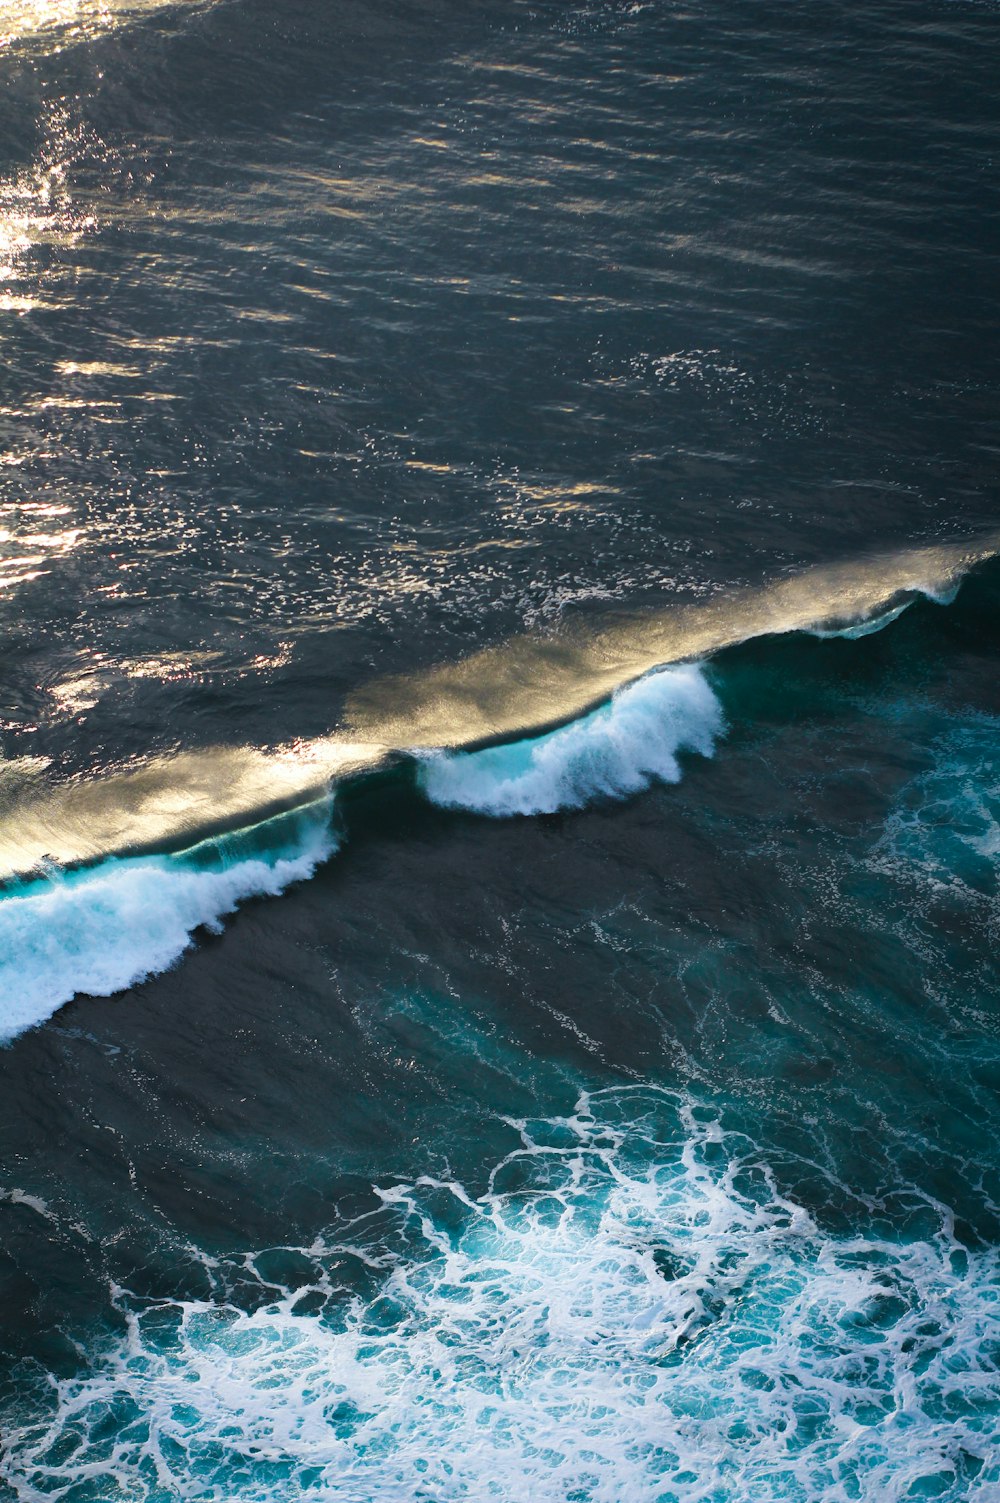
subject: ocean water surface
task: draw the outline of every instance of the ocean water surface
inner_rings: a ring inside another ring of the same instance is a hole
[[[0,1501],[27,1503],[890,1503],[1000,1499],[1000,500],[998,9],[974,0],[877,0],[866,6],[647,0],[0,0]]]

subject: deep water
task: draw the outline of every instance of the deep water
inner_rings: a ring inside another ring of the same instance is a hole
[[[0,459],[0,1500],[77,1503],[486,1503],[990,1503],[1000,1495],[1000,751],[1000,576],[996,7],[968,2],[822,6],[321,0],[14,4],[0,5]]]

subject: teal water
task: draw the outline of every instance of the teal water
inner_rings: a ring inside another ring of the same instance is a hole
[[[988,1496],[1000,1479],[993,1442],[997,1402],[993,1328],[1000,1271],[994,1254],[962,1246],[945,1207],[913,1192],[907,1210],[922,1221],[921,1234],[899,1237],[873,1226],[835,1237],[781,1191],[754,1141],[724,1126],[716,1108],[651,1087],[632,1086],[583,1095],[566,1118],[509,1123],[519,1144],[492,1168],[488,1189],[472,1198],[460,1182],[429,1177],[383,1189],[379,1214],[307,1248],[260,1248],[243,1263],[261,1302],[249,1310],[224,1298],[223,1268],[205,1268],[218,1297],[158,1304],[117,1296],[129,1335],[88,1378],[63,1381],[47,1410],[15,1437],[21,1465],[42,1497],[75,1472],[74,1498],[106,1497],[109,1489],[161,1499],[193,1486],[201,1497],[450,1497],[514,1497],[528,1484],[539,1498],[814,1498]]]
[[[996,705],[981,666],[994,634],[996,570],[967,582],[954,606],[918,603],[875,635],[771,638],[726,651],[697,670],[666,669],[622,691],[608,707],[531,742],[453,756],[441,813],[428,761],[346,787],[336,805],[194,853],[110,863],[73,879],[101,952],[121,917],[103,895],[109,873],[156,874],[161,903],[171,903],[171,873],[230,874],[228,892],[277,890],[281,862],[329,859],[310,884],[242,917],[146,997],[153,1036],[169,1027],[190,1102],[226,1095],[182,1153],[211,1217],[182,1196],[157,1142],[128,1164],[128,1228],[108,1238],[124,1189],[114,1153],[89,1160],[105,1191],[81,1193],[51,1159],[41,1179],[5,1190],[4,1212],[27,1236],[37,1229],[80,1264],[34,1296],[64,1334],[100,1323],[83,1368],[64,1343],[41,1372],[25,1357],[13,1368],[4,1481],[22,1497],[515,1497],[527,1485],[542,1498],[989,1498],[999,1484],[996,1106],[1000,1073],[992,959],[997,879]],[[238,998],[286,909],[327,978],[302,996],[303,957],[266,985],[266,1013],[244,1014],[243,1046],[189,1074],[190,1049],[210,1051],[232,1025],[223,1013],[186,1021],[177,1007],[213,971]],[[177,1086],[119,1043],[122,1003],[75,1006],[59,1049],[104,1056],[88,1111],[134,1076],[111,1118],[156,1122]],[[527,798],[562,787],[575,814],[523,814],[510,793],[518,784]],[[251,1118],[232,1098],[247,1070],[257,1092]],[[430,895],[416,874],[429,865],[446,877]]]
[[[1000,1016],[996,962],[1000,865],[997,244],[995,6],[910,0],[852,9],[546,0],[308,0],[88,5],[11,0],[0,18],[0,1092],[0,1498],[5,1503],[898,1503],[1000,1499]]]

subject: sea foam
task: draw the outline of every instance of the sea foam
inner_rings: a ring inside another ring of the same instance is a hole
[[[878,633],[890,625],[922,597],[940,606],[946,606],[953,603],[957,597],[961,584],[961,578],[935,586],[914,584],[904,598],[875,612],[841,624],[815,624],[806,628],[808,634],[823,639],[839,638],[852,641],[861,639]]]
[[[893,862],[897,870],[919,874],[927,888],[938,897],[983,904],[994,925],[1000,861],[1000,720],[993,715],[960,715],[931,743],[928,767],[900,789],[873,857],[877,866]]]
[[[542,736],[466,753],[428,753],[421,762],[418,778],[425,795],[437,805],[467,809],[496,817],[547,813],[566,808],[579,808],[597,798],[623,798],[648,788],[654,781],[677,782],[681,775],[678,753],[688,750],[709,757],[725,728],[721,707],[700,665],[682,665],[657,671],[618,691],[606,705],[570,724]]]
[[[968,1251],[958,1241],[947,1209],[927,1201],[927,1235],[905,1242],[862,1230],[835,1236],[782,1191],[754,1143],[724,1129],[713,1109],[654,1088],[634,1087],[585,1095],[569,1118],[519,1123],[520,1146],[496,1166],[485,1194],[429,1178],[383,1190],[383,1216],[303,1249],[262,1249],[232,1266],[242,1297],[161,1302],[115,1294],[128,1331],[79,1377],[52,1376],[5,1415],[0,1477],[20,1500],[122,1498],[148,1503],[179,1497],[241,1503],[487,1503],[895,1503],[929,1496],[946,1503],[995,1499],[1000,1485],[995,1429],[1000,1397],[995,1348],[999,1268],[995,1249]],[[344,1293],[350,1259],[365,1269],[370,1292]],[[247,1279],[260,1278],[261,1303],[247,1309]]]
[[[43,879],[22,886],[0,900],[0,1042],[42,1022],[77,993],[108,996],[171,967],[188,947],[199,927],[219,931],[222,919],[250,896],[277,895],[291,884],[309,877],[337,848],[330,826],[330,800],[325,800],[306,809],[224,839],[203,843],[180,854],[114,859],[77,871],[55,870]]]

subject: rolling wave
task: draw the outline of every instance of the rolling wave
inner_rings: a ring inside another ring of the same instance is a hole
[[[0,766],[0,882],[96,863],[115,856],[178,852],[215,837],[260,825],[289,810],[311,804],[324,797],[331,787],[382,767],[386,749],[328,738],[268,752],[247,747],[216,747],[169,756],[101,778],[75,781],[53,787],[46,785],[44,764],[30,759]]]
[[[582,718],[655,670],[702,660],[755,637],[796,633],[857,639],[885,628],[921,597],[944,604],[954,600],[965,573],[997,555],[1000,538],[975,543],[919,549],[882,559],[810,570],[763,588],[617,621],[606,628],[541,638],[524,637],[424,673],[375,681],[348,702],[342,728],[328,737],[271,751],[249,747],[218,747],[164,757],[109,776],[52,787],[29,769],[10,790],[0,776],[0,881],[32,874],[47,864],[70,866],[143,851],[181,849],[207,836],[242,827],[319,797],[326,787],[382,769],[415,753],[477,752],[490,743],[523,742]]]
[[[106,997],[171,967],[189,946],[196,929],[221,930],[221,920],[249,897],[278,895],[293,883],[308,878],[337,848],[330,826],[330,798],[229,839],[206,842],[176,855],[113,859],[75,872],[54,871],[47,877],[16,889],[0,902],[0,1043],[43,1022],[77,993]]]
[[[684,749],[709,757],[724,729],[722,710],[699,665],[663,669],[615,693],[611,702],[577,721],[543,736],[466,753],[435,753],[421,763],[417,781],[427,797],[440,806],[465,809],[497,817],[548,813],[567,808],[579,808],[600,797],[622,798],[646,789],[654,781],[674,783],[682,776],[677,754]]]
[[[596,799],[629,797],[656,782],[678,782],[684,751],[710,758],[725,729],[722,707],[699,662],[680,661],[765,634],[801,631],[856,639],[891,625],[921,593],[942,602],[955,596],[963,571],[992,553],[981,547],[926,550],[856,571],[818,570],[758,593],[612,628],[587,640],[515,643],[404,683],[394,718],[356,716],[349,730],[369,732],[365,741],[334,736],[272,754],[247,748],[181,754],[112,777],[45,790],[30,769],[7,790],[0,863],[7,884],[0,900],[0,1039],[39,1024],[76,994],[109,995],[176,963],[201,927],[214,928],[249,896],[275,894],[309,875],[337,849],[329,814],[335,789],[394,766],[412,769],[418,792],[437,805],[501,817],[579,808]],[[369,695],[369,709],[387,692],[384,684]]]
[[[859,636],[887,624],[921,596],[944,604],[953,599],[964,576],[1000,552],[1000,537],[993,535],[975,542],[919,548],[888,556],[813,568],[758,589],[730,592],[693,604],[674,604],[662,610],[615,618],[608,625],[545,637],[521,637],[425,673],[377,680],[355,694],[347,705],[347,728],[355,739],[397,748],[465,749],[493,740],[512,740],[575,719],[608,699],[615,691],[659,667],[706,658],[755,638],[801,632]]]

